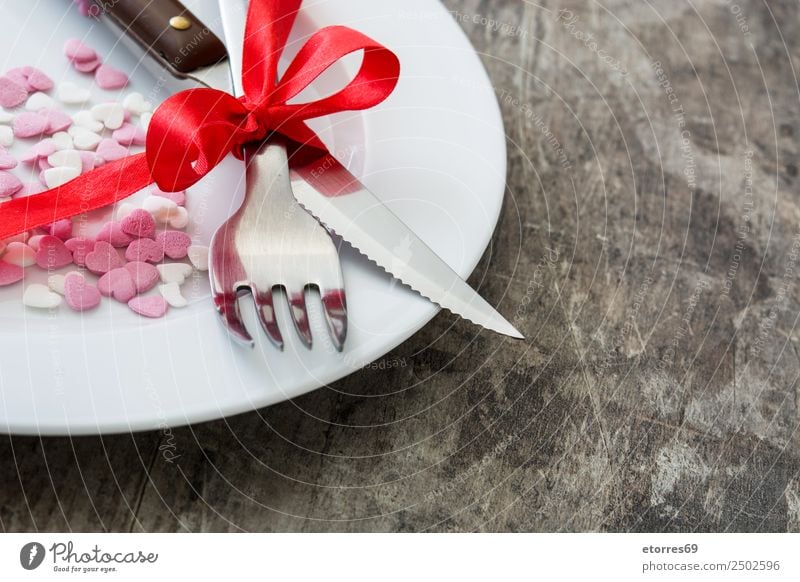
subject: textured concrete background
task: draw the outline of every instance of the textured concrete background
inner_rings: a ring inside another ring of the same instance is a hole
[[[0,526],[3,530],[260,531],[800,531],[798,284],[800,246],[798,81],[800,22],[793,2],[636,0],[573,2],[503,0],[445,0],[481,54],[496,87],[505,118],[510,158],[508,197],[493,243],[472,280],[530,339],[518,344],[473,329],[445,314],[383,360],[392,371],[366,370],[297,400],[232,419],[158,433],[79,439],[0,438]]]

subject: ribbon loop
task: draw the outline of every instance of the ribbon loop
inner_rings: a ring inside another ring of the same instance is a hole
[[[242,83],[246,94],[239,99],[222,91],[206,88],[185,90],[169,98],[157,108],[149,125],[144,153],[107,164],[55,189],[0,204],[0,239],[111,204],[155,182],[160,189],[167,191],[184,190],[202,179],[230,153],[242,158],[245,144],[264,140],[272,132],[279,132],[306,149],[328,150],[305,122],[310,119],[348,110],[362,110],[377,105],[389,96],[399,80],[400,62],[389,49],[357,31],[341,26],[326,27],[314,33],[300,50],[280,80],[276,82],[278,63],[301,5],[301,0],[250,0],[245,31]],[[353,79],[336,93],[307,103],[289,103],[333,65],[346,56],[363,50],[361,66]]]

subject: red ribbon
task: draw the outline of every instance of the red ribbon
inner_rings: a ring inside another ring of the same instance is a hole
[[[341,26],[326,27],[313,34],[301,49],[280,80],[276,83],[278,62],[287,41],[302,0],[250,0],[245,32],[242,79],[245,95],[238,99],[222,91],[205,88],[187,90],[170,97],[156,110],[148,129],[145,153],[130,156],[91,171],[62,186],[35,195],[19,198],[0,204],[0,239],[112,204],[154,183],[164,191],[184,190],[202,179],[230,152],[241,158],[243,145],[263,140],[276,130],[303,147],[326,151],[324,145],[304,121],[338,112],[371,108],[386,99],[397,84],[400,67],[399,60],[389,49],[357,31]],[[357,51],[363,51],[362,64],[354,79],[337,93],[309,103],[288,104],[337,60]]]

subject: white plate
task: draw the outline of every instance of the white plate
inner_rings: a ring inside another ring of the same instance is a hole
[[[218,418],[286,400],[346,376],[385,354],[421,328],[437,312],[434,306],[392,280],[352,250],[345,250],[342,259],[349,311],[349,333],[344,354],[332,351],[317,309],[312,312],[316,344],[309,352],[288,332],[289,346],[280,354],[261,335],[254,351],[231,344],[211,306],[205,274],[183,286],[193,301],[187,309],[173,310],[161,321],[144,320],[108,300],[96,311],[79,316],[64,306],[55,313],[40,313],[20,305],[22,285],[0,289],[0,431],[32,434],[87,434],[152,429]],[[315,126],[335,152],[425,241],[464,277],[471,272],[485,249],[498,219],[504,190],[506,157],[504,133],[495,94],[480,62],[460,28],[438,1],[325,0],[306,3],[296,26],[290,51],[299,49],[298,39],[323,25],[344,24],[357,28],[393,49],[402,61],[402,76],[395,93],[379,108],[357,114],[342,114]],[[88,84],[88,78],[70,70],[60,50],[67,37],[85,37],[109,62],[133,73],[131,88],[155,100],[163,99],[175,86],[154,80],[105,28],[83,18],[65,2],[6,3],[0,25],[3,42],[2,70],[22,64],[35,64],[56,78]],[[241,182],[242,166],[230,157],[218,170],[190,192],[189,205],[194,221],[189,230],[198,240],[206,241],[239,201],[226,190]],[[215,0],[196,0],[187,4],[213,29],[219,29]],[[343,83],[349,63],[328,76]],[[251,309],[244,305],[250,329],[258,330]],[[116,97],[97,90],[96,101]],[[281,313],[286,328],[288,313]]]

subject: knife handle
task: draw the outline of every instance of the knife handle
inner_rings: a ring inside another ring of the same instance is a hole
[[[227,56],[224,44],[195,16],[179,0],[95,0],[98,12],[111,18],[124,32],[132,37],[144,48],[163,60],[164,64],[181,74],[188,74],[204,67],[216,64]]]

